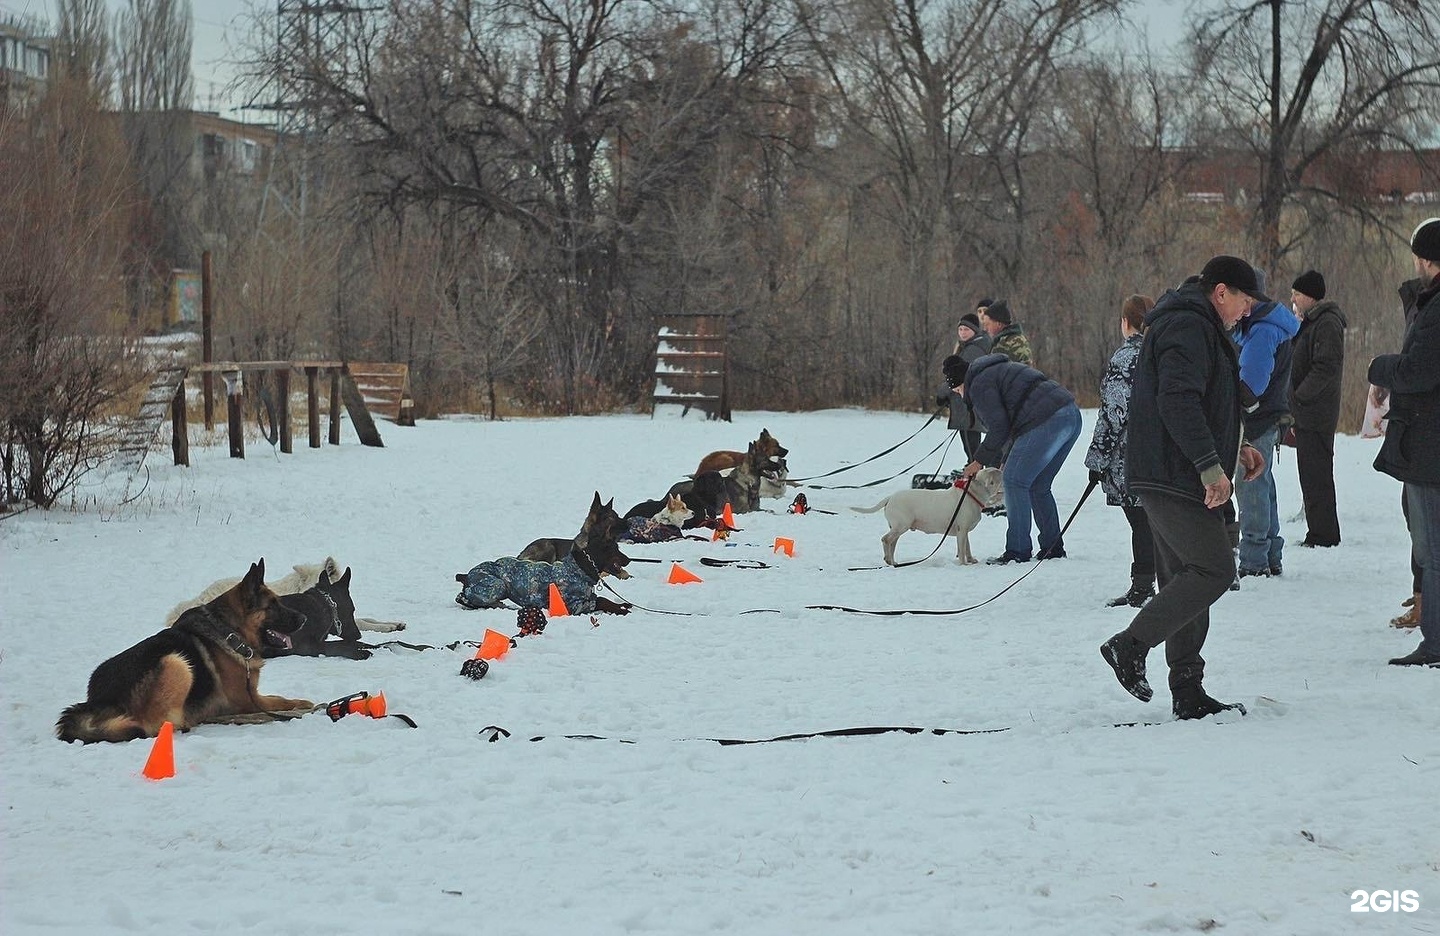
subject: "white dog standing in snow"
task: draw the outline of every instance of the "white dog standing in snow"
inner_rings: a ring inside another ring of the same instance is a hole
[[[870,508],[852,507],[858,513],[872,513],[883,509],[890,528],[882,537],[885,564],[895,565],[894,555],[896,543],[902,534],[911,530],[957,537],[957,559],[963,564],[974,564],[978,561],[971,553],[968,534],[979,522],[983,509],[1003,504],[1002,474],[999,468],[983,468],[965,489],[955,485],[941,490],[909,489],[896,492]]]

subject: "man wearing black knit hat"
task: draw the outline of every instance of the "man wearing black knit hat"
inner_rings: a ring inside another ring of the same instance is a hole
[[[1227,525],[1233,474],[1243,465],[1245,479],[1252,480],[1264,471],[1264,457],[1253,447],[1241,444],[1242,419],[1239,353],[1229,333],[1257,302],[1268,303],[1251,265],[1234,256],[1216,256],[1206,263],[1200,274],[1165,294],[1145,317],[1146,334],[1135,369],[1126,440],[1126,491],[1137,494],[1152,529],[1159,589],[1125,629],[1102,644],[1101,653],[1124,689],[1143,702],[1153,695],[1145,673],[1148,651],[1164,643],[1174,716],[1194,720],[1243,706],[1216,701],[1202,686],[1206,663],[1201,654],[1209,629],[1211,605],[1227,592],[1237,572]]]
[[[1295,339],[1291,373],[1290,408],[1293,419],[1298,472],[1308,533],[1301,545],[1308,547],[1333,547],[1341,541],[1334,477],[1334,442],[1341,406],[1346,319],[1335,301],[1326,299],[1326,282],[1318,271],[1308,270],[1294,280],[1291,291],[1292,307],[1301,324]]]
[[[1440,666],[1440,217],[1423,221],[1413,232],[1410,243],[1416,273],[1427,283],[1417,298],[1417,312],[1399,353],[1378,356],[1369,363],[1368,381],[1389,392],[1388,428],[1374,468],[1403,481],[1410,515],[1414,558],[1422,570],[1419,596],[1421,643],[1412,653],[1388,661],[1395,666]]]
[[[1014,362],[1033,366],[1033,356],[1030,344],[1019,324],[1014,322],[1012,313],[1006,300],[1000,298],[979,311],[979,321],[991,338],[991,353],[1004,354]]]

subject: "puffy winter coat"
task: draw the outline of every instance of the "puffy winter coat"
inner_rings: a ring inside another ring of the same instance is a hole
[[[1217,464],[1234,480],[1241,439],[1238,351],[1199,283],[1188,283],[1164,294],[1145,318],[1147,328],[1136,367],[1126,435],[1126,491],[1141,494],[1148,490],[1205,501],[1201,473]]]
[[[1326,300],[1317,303],[1306,313],[1295,338],[1292,362],[1290,408],[1296,428],[1329,435],[1337,430],[1341,404],[1346,320],[1335,302]]]
[[[1138,333],[1128,337],[1112,356],[1102,379],[1100,390],[1100,408],[1085,462],[1086,468],[1104,474],[1101,485],[1110,506],[1139,506],[1138,496],[1127,494],[1125,464],[1126,433],[1134,374],[1144,336]]]
[[[1390,390],[1387,428],[1381,450],[1374,463],[1375,468],[1404,482],[1430,486],[1440,486],[1440,277],[1436,277],[1417,298],[1417,313],[1408,330],[1400,353],[1377,356],[1371,363],[1368,374],[1369,383]]]
[[[1074,400],[1068,390],[1031,367],[1011,361],[1005,355],[996,353],[982,357],[969,368],[965,378],[965,394],[976,414],[988,430],[973,458],[985,466],[999,465],[1009,444],[1029,430],[1035,428]]]
[[[1239,350],[1242,406],[1246,411],[1243,417],[1246,437],[1253,440],[1275,427],[1280,418],[1289,412],[1290,378],[1294,348],[1292,339],[1298,333],[1300,324],[1292,311],[1279,302],[1256,307],[1232,332]]]

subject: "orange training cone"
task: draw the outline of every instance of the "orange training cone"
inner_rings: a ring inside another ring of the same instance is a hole
[[[488,660],[497,660],[504,656],[510,647],[510,639],[492,629],[487,629],[477,652],[477,658]]]
[[[701,583],[703,580],[693,573],[683,568],[679,563],[674,563],[672,567],[668,580],[669,584]]]
[[[551,618],[562,616],[568,616],[570,613],[566,604],[556,584],[552,582],[549,587],[549,604],[548,613]]]
[[[173,777],[175,773],[173,749],[173,737],[174,725],[169,721],[164,721],[153,745],[142,772],[145,777],[152,780],[160,780]]]
[[[779,552],[783,551],[786,556],[793,558],[794,550],[794,543],[793,539],[781,537],[776,537],[774,545],[774,551]]]
[[[721,519],[726,526],[732,529],[736,529],[736,526],[731,505],[728,501],[723,508]]]

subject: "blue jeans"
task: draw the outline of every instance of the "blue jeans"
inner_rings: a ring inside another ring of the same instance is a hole
[[[1404,488],[1409,509],[1413,557],[1421,568],[1421,616],[1420,627],[1422,638],[1420,649],[1425,653],[1440,656],[1440,487],[1407,483]]]
[[[1280,519],[1273,472],[1278,429],[1272,429],[1249,442],[1264,455],[1265,468],[1258,477],[1250,481],[1238,480],[1235,486],[1240,528],[1239,569],[1262,572],[1281,566],[1284,540],[1280,535]]]
[[[1005,552],[1028,558],[1032,555],[1030,531],[1033,516],[1039,532],[1039,545],[1042,552],[1051,547],[1060,537],[1058,510],[1052,492],[1052,483],[1065,459],[1079,436],[1082,420],[1078,407],[1072,403],[1065,406],[1044,422],[1018,437],[1014,442],[1003,470],[1004,496],[1008,522]]]

